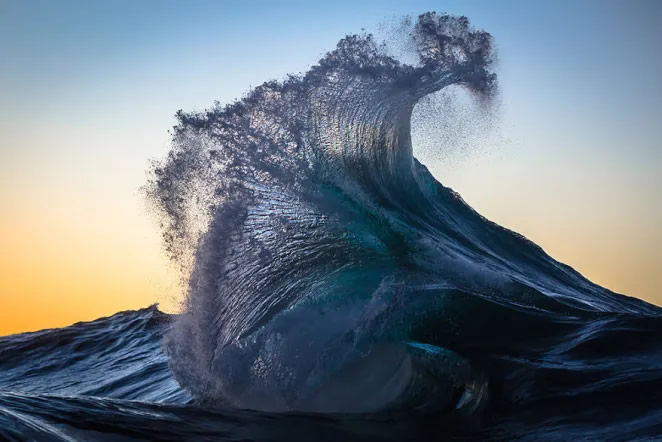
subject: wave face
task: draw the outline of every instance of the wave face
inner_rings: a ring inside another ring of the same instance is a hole
[[[389,55],[389,48],[368,35],[348,36],[305,74],[263,84],[235,103],[198,113],[179,112],[170,155],[154,165],[147,193],[161,217],[167,251],[189,273],[184,313],[173,318],[152,308],[65,328],[0,339],[0,425],[6,437],[73,439],[150,439],[158,431],[161,439],[310,440],[324,435],[329,440],[415,440],[456,436],[504,439],[636,438],[662,434],[662,407],[657,399],[662,391],[662,309],[595,285],[527,239],[481,217],[452,190],[441,185],[413,155],[410,118],[418,100],[449,87],[465,88],[480,104],[488,107],[497,89],[491,35],[472,28],[466,18],[428,13],[403,26],[402,47],[408,48],[407,63]]]

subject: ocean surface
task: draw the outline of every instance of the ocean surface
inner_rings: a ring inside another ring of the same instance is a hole
[[[492,223],[468,206],[457,193],[438,182],[414,156],[411,131],[413,111],[419,101],[454,88],[463,91],[480,106],[489,109],[498,93],[493,40],[488,33],[472,28],[466,18],[430,13],[404,20],[385,43],[368,34],[348,36],[305,73],[262,84],[231,105],[216,105],[204,112],[178,112],[169,155],[153,164],[145,192],[162,229],[165,248],[187,281],[182,314],[167,315],[154,306],[64,328],[0,337],[0,440],[127,440],[377,441],[386,440],[653,440],[662,438],[662,309],[596,285],[519,234]]]

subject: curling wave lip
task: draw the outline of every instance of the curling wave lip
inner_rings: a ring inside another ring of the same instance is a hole
[[[154,168],[149,194],[162,215],[167,248],[181,264],[191,263],[185,313],[176,323],[166,343],[172,369],[181,385],[201,401],[266,411],[374,412],[392,410],[407,402],[419,412],[482,413],[485,403],[474,407],[439,407],[457,401],[462,388],[420,388],[415,392],[417,406],[407,397],[418,378],[428,379],[428,386],[439,384],[438,378],[457,379],[467,370],[478,376],[464,385],[487,382],[471,358],[462,334],[473,326],[454,322],[448,313],[464,296],[484,298],[490,302],[551,317],[586,317],[603,312],[654,313],[657,309],[643,302],[610,293],[555,260],[530,241],[479,216],[454,192],[442,186],[413,156],[410,119],[419,98],[451,85],[463,86],[487,104],[497,90],[496,75],[490,70],[494,60],[491,35],[471,27],[466,18],[430,13],[421,15],[404,35],[419,61],[415,66],[394,60],[371,35],[346,37],[303,76],[263,84],[235,104],[198,113],[179,113],[171,154]],[[461,367],[429,368],[440,361],[428,353],[426,364],[413,364],[411,341],[456,354]],[[370,375],[384,382],[368,383]],[[489,394],[475,396],[487,402]]]

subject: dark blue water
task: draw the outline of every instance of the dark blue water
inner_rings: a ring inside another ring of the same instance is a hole
[[[662,435],[662,309],[593,284],[571,268],[553,259],[531,241],[480,216],[455,192],[439,183],[414,156],[411,134],[412,113],[420,100],[456,87],[487,110],[498,92],[492,37],[459,17],[425,14],[398,27],[402,55],[368,35],[348,36],[306,73],[263,84],[232,105],[191,113],[179,112],[169,156],[154,164],[146,192],[162,227],[165,247],[188,282],[182,315],[169,316],[152,307],[66,328],[0,338],[0,436],[12,440],[421,440],[470,439],[499,440],[646,440]]]
[[[600,314],[580,318],[565,314],[551,318],[541,312],[512,309],[475,298],[464,309],[448,313],[458,323],[476,323],[457,339],[457,349],[489,378],[489,401],[477,416],[453,415],[453,405],[434,413],[399,410],[373,414],[335,414],[269,413],[236,409],[195,401],[174,380],[162,347],[163,337],[176,319],[152,307],[63,328],[0,338],[0,440],[70,441],[75,440],[245,440],[276,441],[303,440],[445,440],[449,439],[528,440],[651,440],[662,434],[662,407],[659,396],[662,389],[662,319],[656,315]]]

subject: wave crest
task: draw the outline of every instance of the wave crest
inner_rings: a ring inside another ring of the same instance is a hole
[[[480,410],[488,394],[475,394],[476,404],[464,408],[466,391],[483,391],[484,377],[462,354],[462,343],[447,326],[449,304],[458,302],[453,292],[554,315],[606,310],[646,311],[647,305],[613,295],[547,255],[531,242],[480,217],[457,194],[439,184],[412,155],[411,111],[420,98],[451,85],[460,85],[487,100],[496,92],[496,76],[490,69],[494,59],[491,35],[472,28],[465,17],[423,13],[403,37],[411,40],[418,64],[405,64],[388,55],[385,46],[369,35],[348,36],[304,75],[262,84],[237,103],[199,113],[178,112],[172,150],[163,162],[155,164],[148,191],[163,219],[165,244],[171,255],[190,271],[184,314],[178,320],[168,342],[171,366],[181,384],[200,399],[240,407],[276,411],[377,411],[397,408],[412,390],[421,395],[420,378],[428,385],[448,385],[428,390],[423,409]],[[403,344],[412,341],[457,355],[457,364],[444,369],[440,359],[417,365],[411,355],[422,348]],[[369,372],[390,386],[365,383]]]

